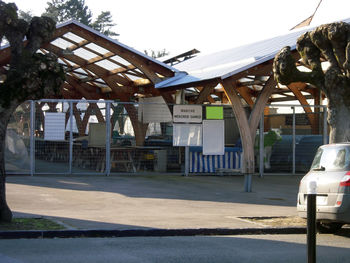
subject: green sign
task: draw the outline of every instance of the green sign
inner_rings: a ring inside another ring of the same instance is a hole
[[[223,119],[223,107],[219,106],[207,106],[206,109],[206,119]]]

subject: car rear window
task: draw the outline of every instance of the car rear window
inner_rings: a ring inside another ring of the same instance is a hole
[[[348,169],[349,165],[349,151],[348,147],[343,147],[336,146],[332,147],[329,147],[319,148],[316,154],[311,167],[312,170],[344,170]]]

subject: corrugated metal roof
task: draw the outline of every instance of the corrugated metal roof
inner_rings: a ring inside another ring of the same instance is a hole
[[[220,78],[224,79],[272,59],[278,53],[280,49],[286,46],[290,46],[292,50],[296,47],[296,39],[305,32],[312,30],[316,26],[312,26],[290,31],[283,35],[242,46],[227,50],[206,55],[199,55],[176,65],[174,67],[181,72],[185,72],[189,75],[180,78],[178,77],[174,77],[156,85],[157,88],[163,88],[193,83],[216,78]],[[350,18],[342,21],[349,23],[350,22]]]

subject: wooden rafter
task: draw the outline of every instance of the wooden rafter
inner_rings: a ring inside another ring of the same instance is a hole
[[[195,104],[202,104],[206,101],[210,101],[208,100],[212,99],[210,95],[214,89],[217,85],[217,82],[213,82],[215,83],[210,83],[204,86],[201,90],[198,96],[196,102],[195,100]]]
[[[308,84],[299,82],[295,82],[290,84],[289,83],[288,87],[299,101],[301,105],[304,105],[309,106],[309,104],[304,96],[299,89],[301,89]],[[304,110],[307,115],[310,122],[311,128],[313,132],[318,131],[318,123],[316,120],[316,116],[317,115],[313,114],[311,107],[303,107]]]
[[[244,86],[239,86],[241,87],[237,87],[236,90],[249,106],[252,108],[254,104],[254,101],[252,100],[252,96],[250,92],[250,89],[248,87]]]

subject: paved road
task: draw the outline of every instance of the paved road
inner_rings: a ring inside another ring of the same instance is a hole
[[[111,262],[116,263],[120,262],[125,263],[167,263],[178,262],[185,263],[189,262],[212,263],[238,262],[250,263],[254,262],[265,263],[296,263],[307,262],[306,239],[306,235],[261,235],[257,236],[212,236],[178,237],[114,238],[41,239],[0,240],[0,263],[17,263],[24,262],[29,263],[82,262],[86,263]],[[349,262],[350,248],[349,231],[346,236],[324,235],[317,235],[317,263]]]
[[[16,176],[7,177],[7,198],[9,205],[17,217],[50,217],[62,222],[74,229],[137,229],[160,228],[164,229],[189,228],[236,228],[257,227],[257,225],[239,218],[253,216],[296,216],[296,199],[300,176],[267,176],[263,178],[253,177],[253,193],[244,193],[244,176],[195,176],[185,177],[177,175],[133,175],[131,176],[74,176],[36,176],[32,177]]]

